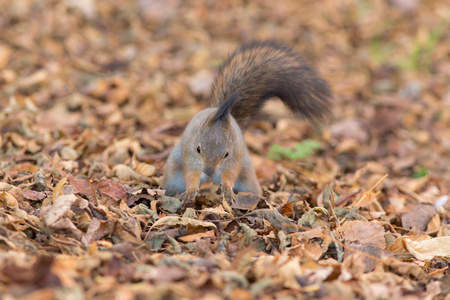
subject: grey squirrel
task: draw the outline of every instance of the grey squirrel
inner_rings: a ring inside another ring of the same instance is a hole
[[[303,59],[301,55],[288,46],[272,41],[255,41],[241,46],[231,53],[220,68],[212,92],[212,108],[207,108],[196,114],[187,126],[181,139],[169,156],[163,181],[163,188],[170,194],[179,193],[182,201],[193,201],[198,193],[200,184],[210,178],[221,186],[222,198],[230,203],[236,192],[247,192],[262,194],[242,133],[249,121],[260,109],[266,100],[273,97],[278,97],[296,114],[311,120],[321,119],[330,109],[331,92],[326,81],[320,77],[317,71]]]

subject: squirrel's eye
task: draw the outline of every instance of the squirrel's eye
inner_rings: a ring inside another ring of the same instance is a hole
[[[228,157],[229,153],[227,151],[224,157],[224,158]]]
[[[200,154],[201,153],[201,149],[199,145],[197,148],[197,152]]]

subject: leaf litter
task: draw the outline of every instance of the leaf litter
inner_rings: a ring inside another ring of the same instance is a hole
[[[393,1],[375,2],[363,1],[281,2],[265,1],[244,3],[197,1],[195,5],[181,1],[124,1],[117,2],[71,1],[48,2],[2,1],[0,29],[0,293],[4,299],[141,299],[281,299],[315,298],[364,299],[450,299],[450,201],[450,146],[449,17],[446,1]],[[160,187],[166,159],[189,119],[206,105],[214,75],[220,62],[243,40],[277,38],[302,51],[329,81],[334,93],[334,115],[318,127],[290,117],[279,103],[272,100],[266,107],[270,117],[257,119],[244,134],[264,193],[262,197],[241,193],[229,204],[221,200],[217,185],[203,185],[196,201],[184,207],[178,197],[168,197]]]

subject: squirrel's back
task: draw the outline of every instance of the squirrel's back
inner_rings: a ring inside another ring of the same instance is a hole
[[[295,114],[303,116],[311,120],[320,119],[330,110],[331,93],[326,81],[322,79],[316,70],[303,59],[301,55],[288,46],[271,41],[253,42],[243,45],[232,53],[228,57],[221,67],[213,87],[212,99],[214,107],[231,106],[231,114],[236,120],[240,126],[244,128],[248,121],[261,107],[266,100],[273,97],[279,97]]]

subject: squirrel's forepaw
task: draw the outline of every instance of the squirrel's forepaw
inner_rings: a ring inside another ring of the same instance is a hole
[[[198,189],[194,188],[192,188],[188,190],[180,195],[180,200],[183,202],[189,202],[189,201],[193,202],[198,193]]]
[[[228,188],[222,187],[222,197],[227,203],[231,204],[234,198],[234,193],[232,189],[230,188]]]

